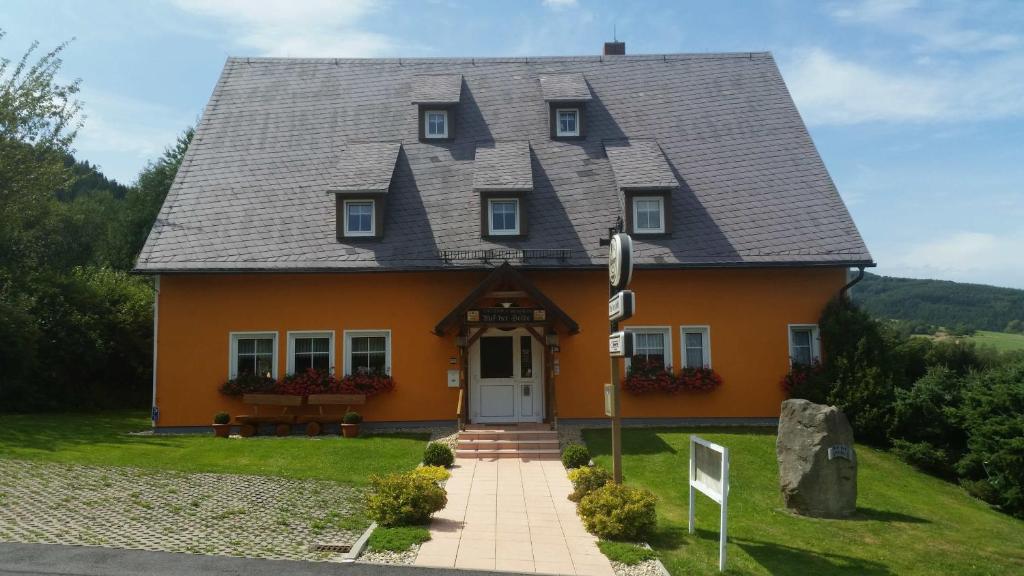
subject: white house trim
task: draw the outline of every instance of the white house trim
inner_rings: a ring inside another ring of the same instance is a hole
[[[385,371],[389,376],[392,372],[392,331],[389,329],[367,329],[365,330],[347,330],[343,331],[343,344],[342,348],[343,358],[344,375],[349,375],[351,372],[351,358],[349,354],[349,349],[351,345],[351,339],[355,337],[385,337]]]
[[[329,370],[333,373],[336,365],[335,358],[336,343],[334,330],[310,330],[306,331],[287,331],[287,345],[286,374],[294,374],[294,342],[295,338],[308,337],[327,337],[330,339],[329,346]]]
[[[810,330],[811,334],[810,342],[811,346],[811,358],[812,362],[821,360],[820,332],[818,324],[787,324],[787,335],[789,358],[790,366],[793,362],[793,350],[794,346],[793,335],[794,330]]]
[[[266,330],[262,331],[235,331],[229,332],[228,378],[231,379],[237,376],[237,340],[247,338],[271,338],[273,342],[272,373],[274,378],[279,378],[279,347],[278,332],[271,330]]]
[[[673,331],[671,326],[627,326],[622,329],[627,332],[662,332],[665,336],[664,350],[666,368],[670,367],[674,368],[672,334]],[[631,358],[626,358],[625,366],[627,371],[630,369]],[[634,353],[637,346],[634,341]]]
[[[710,325],[682,325],[680,328],[680,345],[681,347],[680,368],[687,368],[684,365],[686,358],[686,344],[685,333],[701,332],[703,335],[703,362],[705,367],[712,368],[711,344]]]

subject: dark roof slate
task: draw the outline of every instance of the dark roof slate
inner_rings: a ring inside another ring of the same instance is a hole
[[[533,189],[533,177],[529,144],[525,142],[498,142],[491,146],[478,145],[475,151],[473,189],[477,191],[528,191]]]
[[[444,260],[438,251],[559,250],[563,259],[530,258],[529,267],[604,267],[607,253],[598,243],[622,211],[615,178],[603,141],[624,139],[657,141],[680,184],[672,194],[673,233],[667,237],[634,240],[636,265],[655,267],[871,264],[871,258],[802,122],[771,55],[762,53],[511,59],[335,59],[229,58],[138,261],[137,270],[145,272],[252,270],[394,270],[487,267],[480,259]],[[342,243],[336,239],[334,198],[328,193],[345,150],[352,142],[399,142],[381,240]],[[530,142],[533,190],[525,207],[531,230],[526,238],[482,238],[480,227],[480,194],[474,191],[476,149],[497,142]],[[417,107],[409,102],[413,84],[426,75],[462,76],[461,102],[455,107],[454,142],[419,142]],[[587,105],[586,138],[572,141],[552,141],[540,75],[583,74],[594,97]]]
[[[413,79],[411,86],[411,103],[416,104],[442,104],[447,105],[456,104],[460,101],[462,84],[462,74],[431,74],[418,76]]]
[[[579,73],[569,74],[540,74],[541,89],[544,101],[555,101],[576,102],[592,100],[592,95],[583,74]]]
[[[387,192],[390,186],[401,144],[396,142],[375,143],[353,143],[346,146],[336,169],[336,175],[328,185],[327,192],[373,192],[380,193]]]
[[[654,140],[605,141],[605,150],[611,165],[617,187],[621,190],[652,189],[672,189],[678,187],[679,183],[672,172],[659,145]]]

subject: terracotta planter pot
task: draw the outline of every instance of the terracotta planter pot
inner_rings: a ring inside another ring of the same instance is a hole
[[[343,423],[341,426],[341,431],[343,436],[347,438],[353,438],[359,436],[359,424],[347,424]]]
[[[228,438],[230,434],[231,424],[212,424],[215,436],[215,437],[222,438]]]

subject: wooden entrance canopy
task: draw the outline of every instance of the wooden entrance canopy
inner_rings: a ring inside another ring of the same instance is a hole
[[[470,312],[484,300],[520,296],[534,303],[542,313],[536,313],[532,318],[522,319],[518,309],[509,308],[508,315],[518,317],[507,322],[495,321],[488,322],[481,319],[481,323],[493,326],[502,323],[525,325],[534,324],[560,328],[571,335],[579,332],[579,325],[549,298],[540,291],[531,280],[513,268],[510,263],[506,262],[496,268],[447,315],[434,327],[434,333],[440,336],[459,332],[467,325]]]

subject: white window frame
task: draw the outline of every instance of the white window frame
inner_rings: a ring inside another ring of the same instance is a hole
[[[343,334],[344,342],[343,352],[344,358],[344,371],[343,375],[347,375],[351,374],[352,366],[351,357],[349,353],[352,346],[352,339],[359,337],[385,337],[385,373],[390,376],[392,372],[392,333],[390,329],[377,329],[373,330],[345,330]]]
[[[556,135],[558,137],[576,137],[580,135],[580,109],[575,107],[571,108],[556,108],[555,113]],[[570,112],[574,114],[576,118],[575,127],[575,131],[563,131],[561,126],[560,115],[564,112]]]
[[[660,196],[634,196],[632,199],[633,215],[632,221],[633,232],[637,234],[649,234],[664,233],[665,229],[665,221],[666,221],[664,197]],[[658,228],[638,228],[639,201],[657,201],[660,215],[659,224]]]
[[[787,329],[787,334],[789,358],[789,362],[792,367],[793,363],[794,343],[793,335],[796,330],[810,330],[811,362],[820,362],[821,358],[820,347],[820,333],[818,324],[788,324]]]
[[[695,368],[697,367],[686,366],[686,334],[691,333],[702,333],[703,363],[703,367],[708,368],[712,368],[711,353],[710,325],[684,325],[680,327],[680,344],[681,356],[680,364],[681,368]]]
[[[449,116],[447,110],[438,110],[425,110],[423,115],[424,129],[424,138],[429,139],[447,139],[449,132]],[[444,132],[441,134],[430,134],[430,114],[441,114],[444,118]]]
[[[237,356],[238,340],[242,339],[261,338],[271,338],[273,347],[272,368],[272,374],[275,379],[279,377],[279,358],[278,333],[275,331],[240,331],[238,332],[229,332],[229,355],[228,378],[232,379],[238,376]]]
[[[672,326],[627,326],[623,330],[630,333],[643,332],[659,332],[664,334],[664,343],[665,369],[676,369],[673,360]],[[631,358],[625,358],[625,365],[627,373],[631,365]],[[636,351],[634,342],[634,353]]]
[[[336,365],[335,358],[335,331],[331,330],[311,330],[307,331],[291,331],[287,332],[287,361],[286,374],[294,374],[295,367],[294,364],[295,342],[295,338],[325,337],[329,338],[329,372],[334,374]]]
[[[488,201],[488,218],[489,234],[495,236],[511,236],[520,234],[521,210],[520,202],[518,198],[490,198]],[[495,227],[493,207],[495,202],[506,203],[513,203],[515,207],[515,228],[512,230],[496,230]]]
[[[343,219],[344,235],[347,237],[370,237],[375,235],[376,203],[372,200],[361,200],[353,199],[351,200],[344,200],[343,205]],[[369,205],[371,209],[370,214],[370,231],[349,230],[349,205]]]

